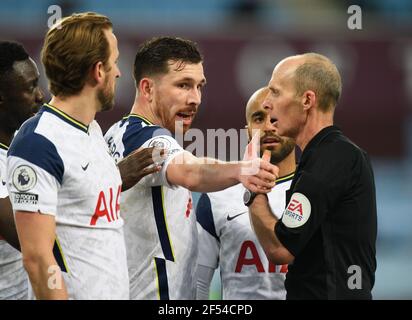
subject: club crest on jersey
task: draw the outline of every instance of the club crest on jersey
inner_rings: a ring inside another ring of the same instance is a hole
[[[34,170],[29,166],[25,165],[22,165],[17,167],[14,171],[12,175],[12,181],[15,188],[20,191],[23,192],[27,191],[31,189],[36,185],[37,181],[37,176]]]
[[[169,149],[171,145],[170,140],[169,142],[166,138],[160,137],[156,137],[155,139],[150,142],[149,147],[155,147],[161,149]]]
[[[305,224],[308,220],[310,216],[311,212],[311,205],[309,199],[304,195],[296,191],[292,196],[283,214],[282,219],[283,224],[290,228],[296,228],[301,226]]]

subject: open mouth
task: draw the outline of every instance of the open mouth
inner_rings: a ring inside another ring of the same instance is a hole
[[[194,117],[194,114],[196,113],[190,112],[178,112],[176,115],[177,120],[179,121],[183,121],[183,124],[186,125],[190,125]]]

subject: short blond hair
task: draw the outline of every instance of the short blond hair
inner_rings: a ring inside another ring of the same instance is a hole
[[[294,76],[295,87],[298,96],[300,96],[307,90],[312,90],[317,94],[319,109],[323,111],[328,111],[335,107],[337,104],[341,95],[342,87],[341,77],[335,64],[331,60],[324,56],[316,53],[306,53],[299,56],[304,59],[304,63],[296,68]]]
[[[41,53],[41,57],[49,82],[49,89],[52,94],[58,96],[70,96],[79,93],[83,88],[86,82],[88,76],[88,72],[94,64],[101,61],[106,68],[110,53],[110,47],[103,30],[108,30],[112,29],[112,24],[108,17],[91,12],[72,14],[73,15],[64,18],[50,29],[47,33]]]

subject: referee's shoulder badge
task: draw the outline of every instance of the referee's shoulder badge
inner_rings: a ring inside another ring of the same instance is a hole
[[[310,216],[311,212],[311,205],[309,200],[306,196],[298,192],[293,193],[289,202],[284,212],[282,217],[282,221],[284,225],[290,228],[296,228],[301,226],[305,224],[308,220]]]

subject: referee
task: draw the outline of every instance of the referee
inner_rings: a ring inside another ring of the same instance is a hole
[[[277,134],[294,138],[302,151],[302,156],[290,189],[287,193],[287,205],[279,222],[272,213],[265,194],[252,195],[247,191],[251,220],[256,234],[268,257],[276,264],[290,264],[285,284],[287,292],[287,299],[370,299],[375,277],[377,220],[375,190],[373,171],[367,154],[347,138],[333,123],[334,111],[341,93],[341,78],[335,65],[326,57],[318,54],[309,53],[286,58],[275,67],[269,85],[270,92],[263,103],[270,108],[272,119],[277,129]]]

